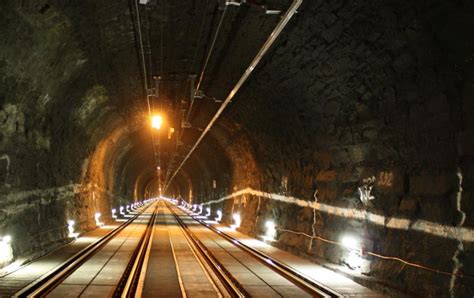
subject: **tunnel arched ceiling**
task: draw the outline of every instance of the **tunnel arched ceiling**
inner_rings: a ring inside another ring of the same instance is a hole
[[[5,36],[8,36],[7,27],[16,26],[22,33],[22,40],[6,39],[4,44],[15,45],[19,50],[14,59],[5,60],[5,69],[25,70],[17,76],[28,85],[35,84],[33,90],[28,90],[28,97],[19,87],[15,91],[18,98],[24,98],[23,108],[34,109],[29,102],[37,101],[41,106],[35,107],[44,113],[43,120],[52,122],[43,126],[51,126],[52,150],[66,146],[72,149],[53,164],[58,168],[57,183],[65,177],[77,177],[79,172],[70,176],[64,166],[82,168],[89,153],[100,148],[99,144],[108,138],[113,138],[116,130],[123,126],[132,127],[143,125],[140,129],[146,131],[147,119],[138,42],[138,15],[132,1],[121,1],[103,5],[90,1],[79,4],[65,1],[7,2],[2,3],[5,25]],[[140,28],[149,40],[151,50],[149,74],[161,75],[160,93],[166,98],[165,105],[180,107],[179,101],[189,101],[189,75],[198,73],[218,19],[223,12],[215,1],[188,1],[181,3],[177,10],[171,3],[151,3],[147,6],[140,5],[139,11],[141,15]],[[247,6],[240,9],[228,9],[221,36],[235,36],[235,40],[228,37],[218,39],[215,48],[216,57],[210,61],[202,88],[207,97],[221,99],[230,88],[237,75],[244,69],[278,18],[266,15],[257,7]],[[192,127],[183,136],[184,144],[178,153],[184,155],[219,104],[209,99],[196,100],[192,115]],[[150,172],[149,149],[150,135],[137,137],[131,131],[126,137],[128,141],[121,140],[117,146],[124,146],[125,152],[131,146],[144,148],[142,160],[133,162],[138,167]],[[62,82],[44,76],[42,81],[27,78],[43,68],[47,63],[51,77],[62,72]],[[108,160],[122,160],[123,151],[119,149],[103,152]],[[174,146],[163,144],[161,155],[165,164],[172,156]],[[22,66],[32,43],[38,44],[28,59],[32,62]],[[180,127],[179,121],[170,114],[168,119],[170,126]],[[161,105],[159,99],[152,99],[152,108]],[[124,176],[128,175],[119,170],[115,174]],[[287,3],[275,3],[285,9]],[[258,23],[262,24],[259,32],[255,31]],[[232,63],[222,63],[223,59],[235,61]],[[146,79],[149,84],[153,83],[150,77]],[[131,168],[120,164],[119,168]],[[112,185],[103,185],[109,190]]]

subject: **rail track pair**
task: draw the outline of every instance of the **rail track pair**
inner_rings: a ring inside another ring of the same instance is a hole
[[[215,281],[216,287],[220,292],[218,296],[227,297],[247,297],[251,296],[242,284],[211,251],[196,234],[183,218],[196,220],[199,224],[217,234],[254,258],[256,262],[263,264],[296,285],[307,293],[314,297],[341,297],[337,293],[323,285],[318,284],[301,274],[296,270],[245,244],[199,219],[183,213],[176,207],[166,202],[168,208],[181,229],[194,255],[199,257],[201,261],[205,262],[205,267],[213,277],[219,279]],[[136,220],[147,208],[143,207],[135,215],[101,238],[77,253],[66,261],[15,294],[15,297],[46,297],[66,279],[86,262],[96,254],[122,231]],[[147,206],[153,209],[144,231],[125,268],[113,293],[113,297],[134,297],[139,296],[146,271],[147,255],[150,251],[152,235],[155,227],[158,214],[158,202],[153,206]],[[183,289],[182,297],[187,296]]]

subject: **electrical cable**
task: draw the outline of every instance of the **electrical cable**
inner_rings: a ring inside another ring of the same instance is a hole
[[[409,266],[418,268],[422,269],[439,274],[450,276],[455,276],[459,277],[464,278],[474,279],[474,276],[463,274],[458,273],[454,273],[442,270],[436,269],[423,265],[408,261],[398,257],[381,255],[370,251],[366,251],[361,249],[354,249],[348,247],[342,243],[335,241],[330,240],[319,236],[313,236],[306,234],[308,233],[294,231],[286,229],[278,228],[274,228],[278,231],[285,232],[293,234],[301,235],[309,238],[319,240],[331,244],[340,246],[346,249],[359,251],[362,254],[370,255],[381,259],[388,260],[394,260]]]
[[[138,4],[138,0],[131,0],[135,2],[135,7],[137,19],[137,26],[139,38],[140,47],[141,61],[143,73],[143,81],[145,92],[148,110],[149,118],[151,121],[152,115],[150,101],[148,93],[148,79],[146,66],[144,49],[143,44],[143,40],[141,27],[140,14]],[[158,162],[157,159],[157,154],[155,146],[155,141],[154,137],[153,128],[151,128],[152,142],[153,151],[155,164],[155,168]],[[151,47],[150,49],[150,56],[151,54]]]
[[[199,49],[199,46],[201,42],[204,26],[205,18],[209,3],[209,0],[206,0],[206,5],[205,5],[203,10],[201,23],[199,31],[199,36],[197,40],[196,50],[194,52],[193,58],[189,68],[188,73],[192,73]]]
[[[171,177],[169,181],[166,182],[165,187],[165,192],[169,185],[180,170],[198,146],[225,109],[229,104],[235,95],[249,77],[257,65],[259,64],[263,57],[268,51],[282,31],[286,26],[301,4],[303,0],[293,0],[293,2],[285,14],[280,20],[250,64],[227,96],[225,100],[221,105],[200,136],[189,151]]]
[[[202,69],[200,75],[199,80],[196,86],[196,90],[199,90],[203,80],[204,75],[208,65],[208,63],[215,47],[216,42],[220,33],[223,22],[224,19],[227,11],[227,6],[225,6],[225,7],[222,14],[218,24],[212,41]]]
[[[193,93],[191,92],[193,95],[190,100],[190,104],[187,111],[185,118],[185,122],[189,122],[195,98],[200,87],[202,83],[204,76],[206,70],[211,57],[223,23],[226,14],[227,8],[227,4],[223,11],[218,24],[215,32],[210,46],[203,65],[199,78],[199,80]],[[184,133],[184,129],[181,129],[179,133],[177,144],[181,142]],[[168,168],[165,181],[166,186],[168,182],[169,173],[173,170],[169,167]],[[201,24],[201,32],[199,40],[201,39],[202,32],[202,28],[204,21],[204,17]],[[204,11],[203,18],[207,9],[207,7]],[[194,65],[194,58],[192,63]],[[197,54],[198,47],[196,51]]]

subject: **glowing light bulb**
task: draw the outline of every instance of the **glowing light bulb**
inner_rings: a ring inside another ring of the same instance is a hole
[[[5,235],[0,242],[0,265],[4,265],[8,263],[13,260],[13,251],[10,243],[12,239],[10,235]]]
[[[7,235],[3,237],[2,241],[5,243],[10,243],[12,238],[11,237],[10,235]]]
[[[233,226],[232,224],[231,227],[232,229],[236,229],[236,228],[240,227],[241,222],[241,218],[239,213],[234,213],[232,217],[234,222]]]
[[[77,238],[78,234],[79,233],[75,233],[75,227],[74,229],[75,223],[75,221],[73,220],[69,220],[67,221],[68,225],[68,237],[73,238]]]
[[[361,239],[351,235],[343,235],[340,241],[344,247],[348,248],[343,254],[342,259],[349,269],[359,272],[361,272],[363,265],[364,261],[361,254],[362,252],[362,246]]]
[[[276,235],[276,228],[275,223],[271,220],[269,220],[265,222],[266,232],[264,238],[267,240],[274,240]]]
[[[360,245],[359,243],[360,241],[354,237],[349,235],[346,235],[341,238],[341,243],[347,248],[356,250],[360,250]]]
[[[160,130],[163,122],[163,119],[161,115],[153,115],[151,121],[153,129],[154,128],[159,130],[159,128]]]
[[[96,212],[95,215],[96,226],[100,226],[99,227],[103,225],[102,221],[101,223],[100,220],[101,214],[100,212]]]

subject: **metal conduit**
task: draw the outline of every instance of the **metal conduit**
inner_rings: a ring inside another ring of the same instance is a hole
[[[293,0],[293,2],[283,17],[276,26],[262,47],[239,80],[229,94],[216,113],[210,121],[207,126],[181,163],[165,186],[164,191],[165,192],[172,181],[179,171],[195,150],[214,124],[235,95],[250,75],[280,34],[300,6],[303,0]]]

